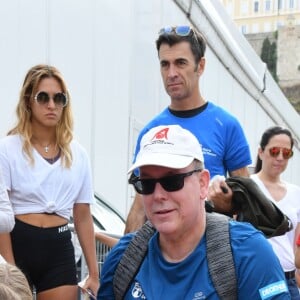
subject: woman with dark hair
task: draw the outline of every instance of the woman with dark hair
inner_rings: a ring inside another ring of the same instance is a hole
[[[55,299],[76,300],[78,291],[74,250],[68,225],[71,213],[73,211],[74,224],[89,270],[89,276],[85,282],[84,289],[89,289],[96,295],[99,286],[93,223],[89,205],[94,202],[90,165],[87,153],[79,143],[73,139],[73,119],[70,96],[64,78],[57,68],[47,65],[38,65],[33,67],[28,71],[23,84],[16,110],[17,116],[17,123],[10,131],[7,136],[0,140],[0,165],[3,170],[3,175],[6,189],[15,214],[15,226],[10,235],[5,233],[0,236],[0,242],[2,254],[7,261],[18,266],[25,274],[30,284],[35,286],[38,300],[51,300]]]
[[[258,151],[255,173],[251,177],[259,186],[266,196],[274,202],[289,218],[293,225],[293,229],[284,235],[275,237],[268,239],[279,259],[285,274],[290,294],[292,299],[300,299],[300,297],[296,282],[295,275],[296,268],[295,261],[296,238],[300,232],[300,187],[294,185],[282,180],[281,175],[285,170],[288,164],[289,160],[293,155],[293,147],[294,143],[292,135],[290,131],[279,126],[275,126],[268,129],[263,133]]]

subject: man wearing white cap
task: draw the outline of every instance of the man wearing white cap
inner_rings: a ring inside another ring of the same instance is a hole
[[[141,149],[134,164],[127,172],[131,173],[134,169],[139,168],[140,176],[136,178],[133,184],[137,192],[141,194],[146,215],[156,229],[156,233],[150,238],[146,255],[131,283],[123,299],[170,299],[174,300],[193,299],[220,299],[209,275],[206,248],[207,243],[205,202],[210,178],[209,171],[205,169],[201,146],[195,136],[190,132],[177,125],[152,127],[143,137],[141,143]],[[232,220],[229,224],[230,239],[237,280],[237,299],[290,299],[284,279],[284,275],[278,260],[269,244],[261,233],[249,224],[236,222]],[[118,264],[125,250],[135,234],[131,233],[121,238],[118,244],[114,247],[105,261],[101,274],[101,281],[98,299],[116,299],[114,293],[114,274]]]

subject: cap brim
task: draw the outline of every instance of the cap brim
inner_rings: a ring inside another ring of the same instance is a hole
[[[143,166],[151,165],[171,168],[178,169],[184,168],[191,164],[194,159],[194,157],[171,154],[157,153],[151,153],[147,154],[143,154],[143,158],[137,160],[130,168],[127,173],[131,173],[134,170]]]

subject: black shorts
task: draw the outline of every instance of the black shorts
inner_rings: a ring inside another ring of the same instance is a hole
[[[71,239],[71,233],[67,224],[59,227],[44,228],[38,227],[28,224],[16,219],[15,227],[11,233],[13,251],[16,264],[25,274],[30,284],[35,286],[37,292],[43,291],[60,286],[67,285],[77,285],[76,267],[74,253],[74,248]]]

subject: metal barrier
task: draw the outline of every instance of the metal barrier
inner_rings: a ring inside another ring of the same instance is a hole
[[[101,272],[102,266],[106,257],[111,249],[111,248],[104,244],[98,241],[96,241],[96,251],[99,273]],[[82,254],[81,261],[81,279],[84,279],[88,274],[88,270],[84,256]],[[103,233],[108,234],[107,232],[103,232]]]
[[[110,247],[97,240],[96,241],[96,253],[99,271],[99,278],[100,280],[100,275],[104,261],[111,249]],[[88,273],[88,269],[84,256],[83,254],[81,257],[80,263],[78,267],[80,268],[79,272],[80,276],[80,280],[82,280],[87,277]],[[106,232],[107,231],[98,231],[100,232],[115,238],[120,238],[120,236]],[[84,298],[81,292],[80,293],[78,300],[83,300]]]

